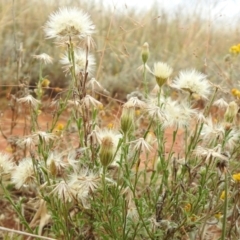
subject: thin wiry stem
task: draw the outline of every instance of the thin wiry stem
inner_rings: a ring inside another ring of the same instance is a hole
[[[97,72],[96,77],[96,79],[99,79],[100,75],[100,72],[102,67],[104,56],[109,39],[110,33],[110,32],[112,25],[114,15],[112,15],[110,21],[107,33],[104,44],[103,49],[101,52],[102,53],[101,56]]]
[[[8,228],[4,227],[1,227],[0,225],[0,230],[3,231],[17,234],[22,235],[23,235],[36,238],[37,239],[53,240],[57,240],[56,239],[42,236],[37,235],[21,231]]]
[[[224,207],[223,217],[222,230],[221,240],[225,240],[226,239],[225,236],[226,238],[227,228],[227,216],[228,200],[228,182],[227,171],[225,174],[225,192]]]

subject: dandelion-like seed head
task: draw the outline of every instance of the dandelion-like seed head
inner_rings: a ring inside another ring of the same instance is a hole
[[[146,110],[146,111],[150,118],[154,120],[155,121],[161,121],[161,122],[165,120],[163,119],[166,119],[165,115],[161,107],[160,107],[156,105],[155,104],[154,99],[152,99],[148,104],[148,105],[145,110]]]
[[[41,53],[43,54],[36,55],[32,55],[32,57],[44,63],[45,64],[51,64],[53,62],[53,58],[47,54],[45,53]]]
[[[56,196],[61,200],[64,202],[71,202],[74,198],[70,188],[66,182],[62,180],[63,181],[61,181],[55,185],[54,186],[53,190],[49,193],[52,194],[54,196]]]
[[[40,101],[36,99],[31,95],[27,95],[27,96],[17,99],[17,101],[18,103],[27,104],[31,107],[33,108],[37,108],[38,105],[40,105]]]
[[[82,168],[78,173],[74,173],[71,177],[69,183],[70,186],[75,188],[80,191],[82,189],[87,190],[87,192],[93,192],[99,187],[101,178],[99,173],[97,172],[91,171],[90,169],[86,168]]]
[[[165,99],[164,109],[163,109],[166,119],[163,123],[164,126],[167,127],[172,126],[185,127],[189,125],[191,120],[192,116],[196,115],[196,110],[191,108],[191,107],[188,103],[184,101],[180,103],[176,101],[172,101],[170,98],[166,98],[168,99]]]
[[[167,81],[171,74],[172,74],[173,70],[168,64],[162,62],[158,62],[154,64],[154,66],[153,73],[156,79],[156,81],[159,87],[162,87]]]
[[[95,172],[92,171],[87,168],[82,168],[78,173],[76,172],[72,174],[68,183],[69,188],[70,187],[72,195],[75,199],[79,199],[82,203],[84,208],[90,208],[89,198],[91,197],[90,193],[94,192],[100,185],[101,179],[99,173]]]
[[[87,71],[90,76],[92,76],[95,68],[95,59],[93,55],[91,54],[89,54],[86,56],[86,51],[83,50],[78,48],[74,52],[75,68],[75,72],[77,75],[85,72],[86,63],[88,60]],[[60,61],[64,66],[63,68],[65,72],[70,72],[71,66],[72,68],[72,64],[69,59],[68,54],[67,52],[62,58]],[[86,60],[86,57],[88,58]]]
[[[1,178],[3,174],[7,174],[11,173],[11,172],[13,169],[14,165],[11,158],[8,154],[2,153],[0,151],[0,178]]]
[[[108,91],[106,90],[105,90],[101,84],[94,78],[91,78],[86,84],[86,88],[89,89],[91,89],[92,92],[94,92],[94,90],[98,90],[102,91],[106,93]]]
[[[140,138],[136,140],[131,142],[132,143],[134,143],[134,148],[132,148],[136,151],[150,152],[152,149],[151,145],[143,138]]]
[[[47,38],[56,38],[59,40],[67,40],[70,38],[76,37],[80,39],[84,38],[92,34],[94,30],[95,27],[92,22],[89,15],[81,10],[75,7],[70,8],[64,7],[66,8],[61,8],[55,12],[50,15],[49,19],[45,25],[44,30]]]
[[[89,95],[87,95],[81,100],[81,104],[85,106],[85,107],[89,109],[93,108],[97,109],[101,109],[103,108],[103,104],[94,98]]]
[[[138,98],[139,97],[132,97],[122,106],[126,108],[131,108],[135,107],[136,108],[140,108],[142,109],[146,107],[146,103]]]
[[[55,134],[42,131],[37,131],[37,132],[33,134],[33,137],[37,140],[43,141],[43,142],[47,143],[52,140],[55,140],[56,139],[56,135]]]
[[[19,162],[19,164],[12,173],[12,182],[18,190],[19,189],[25,185],[33,185],[31,184],[35,183],[35,175],[32,161],[30,158],[26,158]]]
[[[225,132],[224,126],[220,124],[216,123],[214,123],[213,119],[210,117],[208,117],[205,121],[201,134],[205,142],[206,141],[212,141],[214,139],[218,139],[222,140],[224,136]]]
[[[29,136],[24,136],[24,137],[19,139],[16,144],[20,147],[23,148],[27,147],[28,148],[33,148],[36,144],[37,142],[35,137],[31,135],[27,135]]]
[[[49,172],[54,176],[55,176],[59,173],[60,173],[62,169],[63,169],[68,165],[67,162],[65,162],[63,158],[63,154],[56,152],[50,152],[48,156],[47,161],[46,161]]]
[[[217,100],[213,103],[213,106],[216,106],[221,109],[226,109],[227,108],[229,104],[222,98],[221,98]]]
[[[204,157],[206,162],[210,159],[214,158],[218,159],[219,163],[221,160],[221,164],[224,161],[226,166],[228,159],[225,155],[222,154],[220,150],[221,150],[221,146],[219,145],[216,146],[216,147],[212,149],[200,146],[197,146],[197,147],[194,152],[197,156],[201,156]]]
[[[183,90],[187,91],[191,94],[193,94],[197,95],[202,98],[207,99],[207,98],[210,93],[210,85],[204,74],[195,70],[196,69],[192,69],[190,70],[181,71],[178,76],[173,82],[172,87]]]
[[[232,127],[230,126],[231,131],[230,132],[228,136],[227,141],[225,145],[226,149],[231,150],[233,150],[239,143],[240,133],[238,129],[234,127]],[[225,131],[228,131],[228,128],[227,130],[225,125]]]

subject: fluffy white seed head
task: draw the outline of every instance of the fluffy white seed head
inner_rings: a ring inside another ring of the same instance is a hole
[[[21,187],[26,185],[27,186],[32,185],[35,181],[35,175],[32,160],[29,158],[25,158],[19,162],[19,164],[12,173],[12,182],[15,186],[18,189],[22,188]]]
[[[45,64],[51,64],[53,62],[53,58],[47,54],[45,53],[41,53],[43,54],[36,55],[32,55],[32,57],[44,63]]]
[[[62,40],[64,41],[74,37],[81,39],[92,34],[94,30],[95,27],[92,22],[89,15],[81,10],[75,7],[63,7],[65,8],[61,8],[49,16],[49,19],[45,25],[44,30],[47,38],[57,38],[58,40]]]
[[[86,72],[91,76],[93,75],[95,67],[95,59],[93,55],[89,53],[86,59],[86,53],[84,50],[77,48],[74,52],[75,67],[75,71],[76,75],[78,75],[85,72],[86,63],[88,59],[88,62]],[[72,64],[69,60],[68,53],[67,53],[62,57],[63,58],[59,61],[64,65],[63,68],[65,72],[69,72],[72,66]]]
[[[8,174],[12,172],[11,171],[13,170],[14,165],[10,156],[10,155],[4,153],[0,153],[0,179],[4,174]]]
[[[176,88],[176,89],[188,91],[191,94],[197,95],[202,98],[207,99],[207,98],[210,93],[210,85],[204,74],[195,70],[196,69],[192,69],[190,70],[185,70],[180,72],[178,77],[173,81],[172,87]]]

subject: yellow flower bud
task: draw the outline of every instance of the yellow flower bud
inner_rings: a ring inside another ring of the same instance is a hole
[[[47,79],[43,79],[43,81],[41,83],[41,87],[46,88],[48,88],[50,83],[51,82]]]

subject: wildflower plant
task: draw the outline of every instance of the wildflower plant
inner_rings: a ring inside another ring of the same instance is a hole
[[[239,100],[237,90],[232,92],[235,99],[230,101],[222,97],[218,99],[218,92],[222,93],[222,88],[211,83],[211,78],[195,69],[181,70],[177,75],[168,63],[157,61],[151,70],[147,63],[149,59],[149,44],[144,42],[139,60],[143,62],[143,87],[139,84],[139,91],[129,94],[125,103],[105,104],[94,89],[105,90],[94,76],[95,60],[92,45],[93,41],[94,25],[89,15],[79,8],[61,8],[51,14],[44,28],[47,39],[56,39],[58,46],[55,47],[60,51],[59,44],[63,47],[60,62],[69,79],[68,88],[46,103],[43,91],[50,83],[42,74],[42,64],[60,64],[57,60],[52,63],[52,58],[45,54],[32,56],[41,62],[38,85],[32,93],[26,84],[20,85],[21,89],[11,100],[22,109],[25,109],[24,135],[17,138],[8,138],[11,148],[11,154],[0,154],[0,181],[2,194],[13,208],[21,225],[22,232],[38,238],[60,239],[204,239],[212,234],[210,227],[214,226],[214,232],[218,232],[218,239],[240,238],[238,218],[239,198],[239,146],[240,132],[238,121]],[[45,103],[52,114],[52,118],[45,125],[41,124],[41,115],[45,113]],[[157,85],[157,93],[150,92],[147,79],[152,79]],[[107,110],[111,107],[111,116],[106,119]],[[218,113],[211,112],[216,105]],[[197,104],[203,100],[203,107]]]

